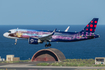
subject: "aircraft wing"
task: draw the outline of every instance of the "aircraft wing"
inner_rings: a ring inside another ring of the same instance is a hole
[[[45,41],[50,40],[56,31],[56,28],[51,34],[47,34],[43,35],[40,37],[34,37],[37,39],[42,40],[40,41]]]
[[[65,31],[65,32],[69,32],[68,31],[70,27],[69,25]]]

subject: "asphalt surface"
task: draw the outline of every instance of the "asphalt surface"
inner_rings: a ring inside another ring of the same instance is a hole
[[[8,64],[4,63],[6,64],[0,64],[0,70],[92,70],[96,69],[94,70],[98,69],[105,70],[105,67],[77,67],[63,66],[38,66],[34,65],[37,63],[18,63]]]
[[[64,66],[36,66],[37,63],[41,63],[39,62],[28,62],[24,63],[0,63],[0,70],[97,70],[97,69],[101,70],[105,70],[105,67],[78,67]],[[51,63],[53,62],[48,62]]]

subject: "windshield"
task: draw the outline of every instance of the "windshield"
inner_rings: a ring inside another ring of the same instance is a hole
[[[11,31],[8,31],[8,33],[11,33]]]

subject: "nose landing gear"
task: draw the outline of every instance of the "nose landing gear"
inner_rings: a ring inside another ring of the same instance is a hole
[[[17,43],[17,39],[15,39],[15,46]]]

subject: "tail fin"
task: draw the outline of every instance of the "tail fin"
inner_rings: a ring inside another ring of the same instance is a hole
[[[98,20],[98,18],[93,18],[85,28],[81,31],[80,32],[80,33],[84,32],[85,34],[86,32],[91,33],[89,32],[94,33],[95,32]]]

